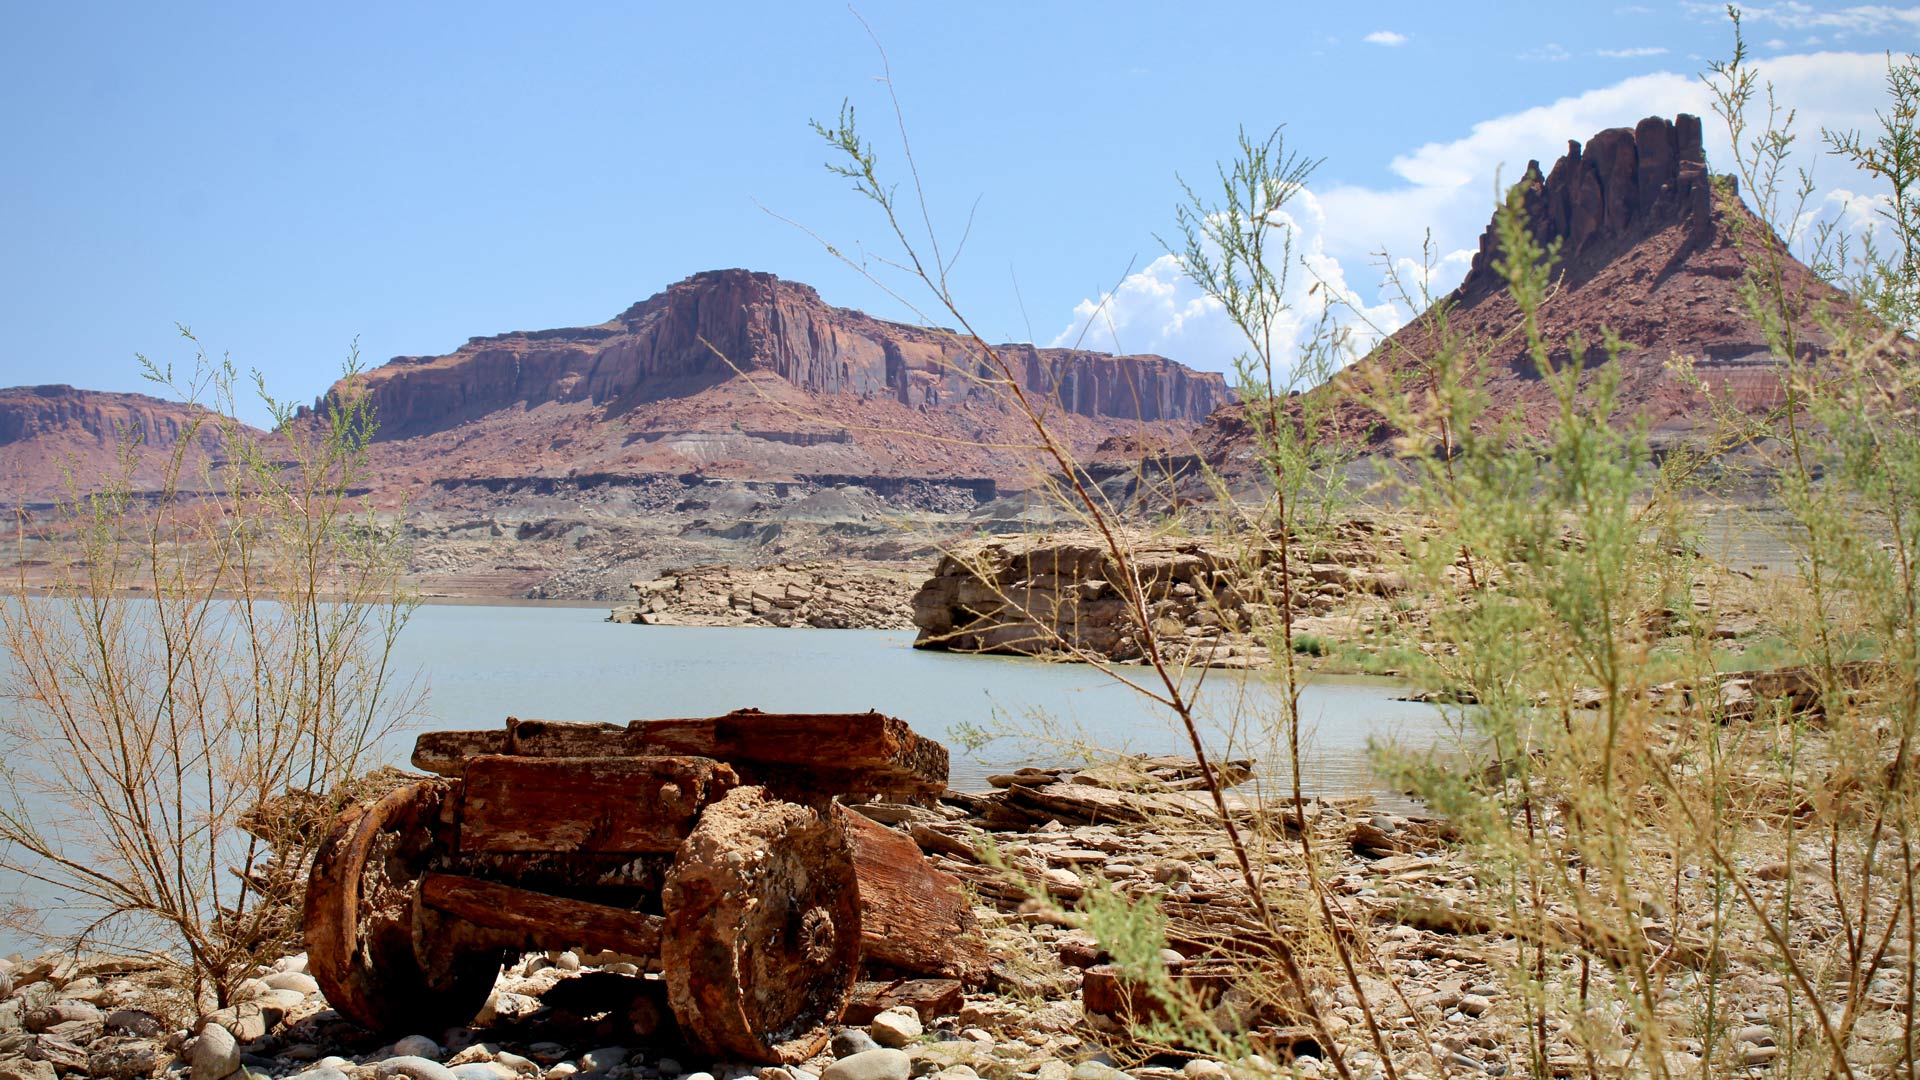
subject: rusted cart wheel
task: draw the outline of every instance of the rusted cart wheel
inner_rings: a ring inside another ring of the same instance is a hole
[[[417,903],[416,883],[431,858],[450,851],[452,839],[440,816],[450,788],[444,781],[431,780],[396,789],[377,802],[345,811],[317,850],[303,911],[310,970],[332,1008],[371,1030],[432,1033],[469,1021],[485,1002],[500,968],[499,950],[463,950],[449,940],[437,915]]]
[[[820,1052],[850,998],[860,959],[860,912],[852,851],[843,825],[830,806],[814,807],[778,800],[759,787],[743,787],[707,807],[667,873],[662,892],[665,923],[660,955],[671,1006],[685,1034],[710,1052],[760,1062],[790,1065]]]

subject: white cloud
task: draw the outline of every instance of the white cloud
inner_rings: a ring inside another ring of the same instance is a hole
[[[1532,62],[1562,62],[1571,58],[1571,53],[1557,42],[1550,42],[1542,46],[1519,54],[1517,58],[1523,61]]]
[[[1392,47],[1402,45],[1408,40],[1405,35],[1391,30],[1379,30],[1364,36],[1363,41],[1373,44]]]
[[[1571,139],[1585,140],[1604,128],[1632,125],[1644,116],[1688,112],[1702,117],[1709,163],[1716,171],[1732,171],[1732,153],[1724,125],[1713,115],[1708,90],[1696,76],[1667,72],[1639,75],[1574,96],[1476,123],[1458,138],[1424,144],[1395,156],[1387,167],[1398,182],[1381,185],[1318,184],[1292,207],[1297,253],[1329,284],[1311,297],[1312,273],[1295,271],[1287,298],[1296,313],[1289,345],[1296,344],[1301,322],[1316,315],[1325,292],[1350,302],[1389,332],[1410,316],[1381,295],[1379,253],[1387,253],[1409,288],[1417,288],[1422,241],[1430,241],[1435,266],[1427,283],[1438,296],[1462,279],[1502,186],[1517,180],[1531,158],[1549,169]],[[1872,226],[1873,209],[1885,203],[1881,187],[1820,152],[1819,128],[1871,129],[1883,90],[1886,58],[1879,54],[1829,52],[1767,59],[1755,65],[1762,78],[1773,81],[1780,101],[1794,104],[1802,152],[1794,164],[1812,167],[1819,188],[1808,220],[1836,220],[1855,233]],[[1054,344],[1065,345],[1083,337],[1086,347],[1163,353],[1197,366],[1223,371],[1243,346],[1220,310],[1184,279],[1177,261],[1166,255],[1124,280],[1109,297],[1083,300]]]
[[[1884,35],[1901,31],[1920,32],[1920,7],[1868,4],[1832,9],[1816,8],[1808,3],[1790,1],[1778,4],[1740,5],[1743,19],[1752,24],[1773,24],[1792,29],[1825,29],[1840,37],[1855,35]],[[1725,3],[1695,2],[1685,5],[1696,16],[1718,21],[1726,18]]]
[[[1197,366],[1230,372],[1234,359],[1247,351],[1247,343],[1220,303],[1205,295],[1187,278],[1179,259],[1167,253],[1122,281],[1112,292],[1079,302],[1071,321],[1050,344],[1132,352],[1149,352],[1178,357]],[[1282,238],[1290,238],[1293,260],[1287,268],[1280,308],[1274,315],[1275,359],[1289,367],[1312,336],[1323,311],[1331,307],[1336,324],[1346,328],[1340,363],[1362,356],[1381,336],[1401,327],[1412,312],[1385,300],[1368,301],[1348,281],[1344,265],[1325,251],[1327,220],[1318,198],[1303,188],[1283,211],[1269,216],[1278,234],[1268,241],[1277,250]]]
[[[1628,59],[1652,57],[1666,54],[1670,51],[1666,47],[1652,46],[1645,46],[1616,49],[1597,49],[1595,54],[1603,58],[1616,59]]]

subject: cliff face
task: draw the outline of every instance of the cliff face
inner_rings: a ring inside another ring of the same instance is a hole
[[[547,403],[589,403],[615,413],[667,398],[681,397],[742,375],[770,374],[808,395],[890,401],[916,410],[940,410],[992,396],[977,382],[978,364],[952,336],[827,306],[812,288],[762,273],[727,270],[694,275],[599,326],[508,334],[472,340],[453,354],[431,358],[403,357],[366,375],[365,386],[381,419],[381,438],[397,439],[437,432],[501,410],[534,408]],[[1067,412],[1091,418],[1194,424],[1230,397],[1221,375],[1196,372],[1159,356],[1125,356],[1017,345],[1003,347],[1029,392],[1056,399]]]
[[[1764,410],[1783,401],[1781,370],[1739,292],[1750,259],[1769,242],[1782,251],[1781,282],[1791,303],[1807,314],[1797,325],[1802,349],[1814,356],[1831,344],[1810,313],[1847,300],[1784,251],[1784,244],[1741,202],[1734,184],[1708,175],[1698,118],[1683,114],[1673,120],[1651,116],[1634,127],[1607,129],[1583,144],[1574,142],[1548,172],[1532,161],[1517,186],[1530,230],[1543,247],[1558,243],[1554,292],[1538,314],[1555,366],[1571,360],[1568,342],[1575,335],[1587,343],[1589,367],[1603,362],[1601,343],[1610,332],[1623,341],[1618,422],[1648,421],[1655,444],[1687,440],[1713,422],[1708,398],[1682,383],[1669,362],[1677,355],[1694,359],[1696,373],[1713,394],[1745,410]],[[1536,430],[1555,407],[1524,341],[1521,315],[1496,267],[1501,254],[1496,228],[1490,221],[1463,284],[1445,298],[1448,332],[1472,341],[1490,398],[1489,420],[1520,410]],[[1437,348],[1436,320],[1430,312],[1398,331],[1317,393],[1348,394],[1379,375],[1396,373],[1406,391],[1419,391],[1421,362]],[[1195,437],[1205,455],[1237,474],[1251,474],[1251,432],[1238,405],[1217,412]],[[1350,432],[1385,437],[1376,415],[1350,399],[1339,407],[1338,422]]]
[[[159,481],[175,447],[199,421],[200,425],[186,482],[195,482],[198,464],[219,453],[219,439],[211,412],[141,394],[89,391],[58,384],[0,389],[0,490],[18,502],[41,502],[64,496],[68,473],[85,489],[94,488],[118,472],[123,433],[134,436],[132,481],[139,486]]]
[[[0,389],[0,447],[44,438],[85,436],[110,445],[115,443],[123,431],[131,431],[145,445],[157,448],[170,448],[195,420],[196,411],[180,404],[139,394],[86,391],[62,384]]]

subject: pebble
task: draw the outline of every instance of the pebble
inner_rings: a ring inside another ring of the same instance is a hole
[[[909,1007],[894,1007],[880,1013],[869,1023],[868,1032],[873,1041],[882,1047],[901,1049],[923,1035],[924,1027],[917,1013]]]
[[[564,1061],[554,1065],[548,1069],[544,1075],[549,1080],[559,1080],[563,1078],[573,1076],[581,1071],[576,1064]]]
[[[830,1046],[831,1053],[836,1058],[843,1058],[881,1048],[866,1031],[856,1028],[843,1028],[833,1036]]]
[[[579,1062],[583,1070],[591,1072],[597,1071],[604,1072],[624,1063],[629,1058],[629,1052],[625,1047],[609,1046],[599,1048],[581,1055]]]
[[[233,1034],[218,1023],[211,1023],[204,1026],[194,1044],[190,1056],[190,1080],[220,1080],[238,1070],[241,1064],[238,1044]]]
[[[1488,997],[1476,994],[1461,995],[1458,1005],[1459,1010],[1464,1014],[1475,1017],[1480,1017],[1492,1009],[1492,1002]]]
[[[515,1080],[520,1075],[513,1069],[494,1061],[472,1061],[450,1067],[449,1072],[458,1080]]]
[[[433,1039],[425,1035],[415,1034],[398,1039],[393,1045],[393,1053],[398,1056],[418,1057],[437,1060],[443,1056],[441,1046]]]
[[[822,1072],[820,1080],[910,1080],[913,1063],[906,1053],[898,1049],[880,1048],[853,1054],[836,1061]]]
[[[1075,892],[1083,887],[1080,877],[1072,871],[1062,868],[1050,868],[1044,872],[1043,877],[1048,885]]]
[[[1771,1028],[1764,1025],[1750,1025],[1736,1030],[1733,1036],[1736,1042],[1749,1043],[1758,1046],[1769,1047],[1775,1045],[1775,1039]]]
[[[156,1073],[167,1060],[167,1056],[154,1042],[138,1039],[111,1039],[95,1045],[88,1057],[87,1071],[90,1076],[110,1080],[140,1080]]]
[[[501,1051],[494,1056],[495,1062],[523,1074],[537,1073],[541,1070],[538,1064],[526,1057],[507,1051]]]
[[[14,982],[11,973],[7,971],[0,971],[0,1001],[11,997],[14,989]]]
[[[328,1065],[317,1065],[291,1076],[287,1080],[349,1080],[347,1074],[339,1068]]]
[[[713,1074],[702,1071],[698,1071],[682,1077],[682,1080],[715,1080]]]
[[[548,1041],[541,1041],[530,1044],[527,1048],[528,1055],[533,1061],[543,1065],[553,1065],[566,1057],[568,1052],[567,1047],[559,1043]],[[656,1066],[662,1076],[677,1076],[680,1070],[677,1062],[663,1058]]]
[[[554,967],[565,972],[574,972],[580,970],[582,963],[579,953],[569,950],[560,953],[553,958]]]
[[[1073,1068],[1069,1075],[1069,1080],[1133,1080],[1129,1074],[1110,1065],[1094,1060],[1090,1060],[1081,1063]]]
[[[1190,1080],[1228,1080],[1230,1074],[1223,1063],[1206,1059],[1194,1059],[1187,1062],[1181,1071]]]
[[[148,1011],[137,1009],[118,1009],[106,1016],[104,1024],[109,1029],[147,1038],[158,1037],[167,1027],[161,1019]]]
[[[1743,1064],[1750,1067],[1770,1064],[1780,1054],[1777,1046],[1749,1046],[1742,1055]]]
[[[389,1058],[375,1066],[375,1074],[380,1077],[404,1077],[410,1080],[455,1080],[452,1071],[440,1063],[418,1055],[403,1054]]]
[[[261,981],[269,988],[296,992],[304,996],[319,993],[320,989],[316,979],[302,971],[277,971],[263,977]]]

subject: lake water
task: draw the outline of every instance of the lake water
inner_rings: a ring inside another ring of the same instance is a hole
[[[747,707],[787,712],[876,710],[906,720],[917,732],[945,742],[953,752],[952,785],[963,790],[985,789],[985,777],[1021,764],[1068,764],[1071,751],[1048,745],[1057,738],[1140,752],[1186,752],[1186,741],[1171,712],[1089,666],[1015,658],[958,655],[910,649],[913,632],[635,626],[605,623],[603,609],[541,606],[428,606],[417,610],[400,644],[400,662],[422,671],[429,685],[427,728],[499,728],[507,717],[625,722],[632,719],[707,716]],[[1306,771],[1311,789],[1332,793],[1375,792],[1386,796],[1367,765],[1366,743],[1379,736],[1430,742],[1440,718],[1433,707],[1394,700],[1403,690],[1389,679],[1323,676],[1307,689],[1302,706],[1314,729]],[[1273,706],[1263,679],[1213,670],[1198,687],[1210,743],[1241,756],[1263,756],[1248,738],[1232,739],[1231,713]],[[968,728],[1017,728],[1032,736],[1001,738],[974,752],[959,746],[957,733]],[[398,739],[391,756],[400,763],[410,753],[411,735]],[[1150,680],[1150,669],[1122,668],[1131,678]]]
[[[985,790],[987,776],[1025,764],[1071,764],[1077,760],[1074,743],[1135,752],[1190,752],[1172,713],[1091,667],[1015,658],[967,656],[912,650],[912,632],[653,627],[611,624],[600,607],[431,605],[418,608],[398,644],[398,667],[419,672],[428,692],[424,729],[498,729],[507,717],[624,722],[632,719],[711,716],[747,706],[769,711],[879,711],[908,721],[915,731],[947,743],[953,754],[951,784],[962,790]],[[1403,801],[1375,778],[1366,758],[1369,739],[1387,738],[1428,745],[1442,728],[1439,712],[1431,706],[1393,700],[1402,688],[1388,680],[1360,677],[1317,677],[1302,699],[1311,730],[1303,767],[1309,793],[1374,793],[1390,806]],[[1279,763],[1273,747],[1259,745],[1257,716],[1275,703],[1267,682],[1258,676],[1216,671],[1204,674],[1197,693],[1211,751]],[[27,898],[47,912],[49,929],[64,925],[59,894],[37,886]],[[392,736],[383,748],[392,764],[407,765],[415,731]],[[974,750],[959,745],[968,728],[1013,731]],[[0,955],[32,946],[0,928]],[[19,882],[0,882],[0,900],[19,893]],[[1122,668],[1129,676],[1147,681],[1150,669]]]

